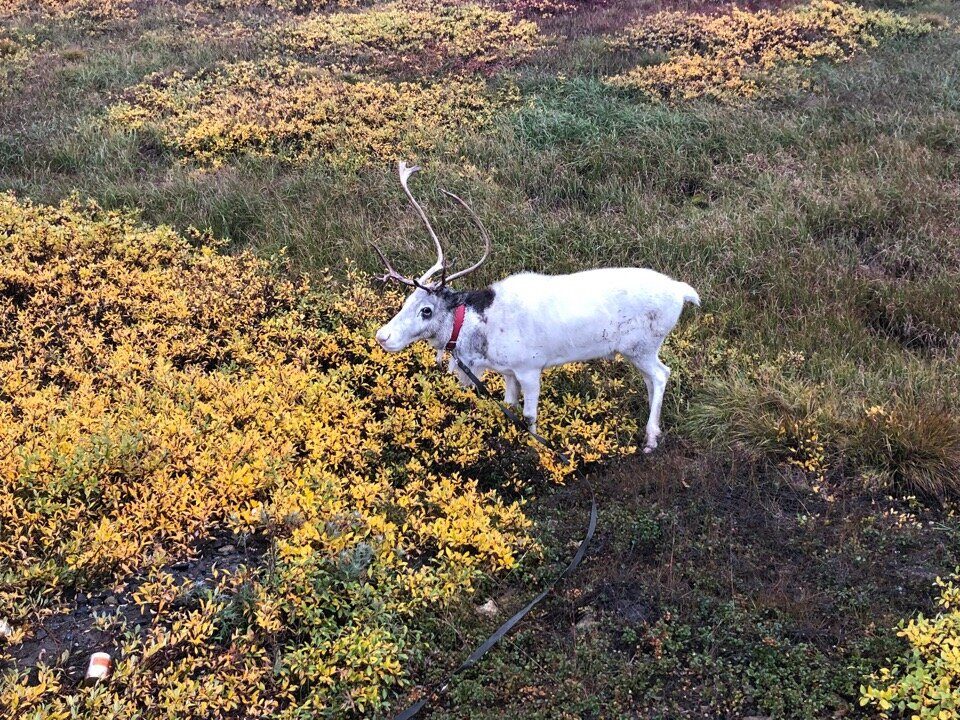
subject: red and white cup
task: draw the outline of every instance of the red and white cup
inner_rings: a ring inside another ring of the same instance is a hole
[[[105,677],[109,672],[111,665],[111,658],[110,654],[103,652],[96,652],[91,655],[86,675],[87,679],[99,680]]]

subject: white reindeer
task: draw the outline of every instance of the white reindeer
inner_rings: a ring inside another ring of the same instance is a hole
[[[674,328],[686,301],[699,305],[699,294],[689,285],[648,269],[626,268],[595,269],[566,275],[550,276],[526,272],[510,276],[480,291],[454,291],[446,284],[477,269],[490,256],[490,238],[480,219],[462,199],[444,190],[467,210],[486,241],[484,255],[474,266],[447,276],[443,248],[425,213],[408,188],[408,178],[421,168],[399,163],[401,184],[436,245],[437,263],[416,280],[400,275],[377,246],[373,245],[387,269],[384,281],[391,279],[415,288],[397,314],[375,334],[378,342],[386,351],[397,352],[422,339],[438,350],[437,361],[442,362],[444,350],[450,350],[478,377],[487,369],[503,374],[506,384],[505,403],[515,406],[522,391],[524,421],[535,432],[541,373],[545,368],[562,364],[623,355],[640,370],[646,383],[650,412],[646,425],[644,453],[656,449],[661,432],[659,424],[664,391],[671,371],[657,356],[666,335]],[[466,387],[470,382],[451,357],[449,367]],[[439,271],[440,281],[431,280]]]

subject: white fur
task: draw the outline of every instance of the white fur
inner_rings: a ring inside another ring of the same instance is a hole
[[[645,453],[655,449],[661,432],[659,425],[663,396],[670,370],[657,356],[666,335],[674,328],[686,301],[699,305],[699,297],[692,287],[649,269],[611,268],[554,276],[526,273],[515,274],[490,286],[495,295],[491,304],[480,313],[468,305],[455,353],[478,377],[487,369],[503,374],[506,382],[506,403],[516,405],[522,392],[524,417],[534,431],[542,369],[567,363],[622,355],[641,371],[647,387],[650,412],[646,425]],[[448,307],[453,291],[441,289],[430,292],[418,288],[408,297],[399,313],[377,332],[377,340],[388,351],[399,351],[421,338],[432,344],[440,357],[453,329],[453,311]],[[468,380],[451,359],[449,368],[467,385]],[[429,319],[422,316],[426,306],[432,311]]]

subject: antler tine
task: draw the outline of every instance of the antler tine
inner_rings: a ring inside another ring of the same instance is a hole
[[[484,253],[480,260],[469,268],[459,271],[446,278],[448,282],[464,276],[476,270],[488,259],[491,249],[491,242],[489,234],[480,219],[469,205],[461,198],[455,194],[445,190],[441,190],[447,195],[459,202],[469,214],[480,230],[485,242],[485,248]]]
[[[418,166],[407,166],[405,161],[401,161],[398,167],[401,184],[406,194],[423,221],[436,247],[438,254],[437,262],[425,273],[419,278],[418,282],[425,285],[436,271],[442,271],[440,286],[446,285],[446,266],[443,248],[427,217],[426,213],[414,197],[408,186],[408,178],[422,168]]]
[[[423,287],[418,281],[401,275],[395,270],[380,248],[376,244],[371,241],[369,244],[373,247],[387,269],[387,273],[379,279],[384,282],[391,280],[395,280],[403,284],[413,287]]]

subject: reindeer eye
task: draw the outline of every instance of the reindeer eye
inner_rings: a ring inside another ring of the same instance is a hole
[[[420,310],[420,314],[423,319],[429,319],[433,313],[432,308],[428,307],[425,307]]]

